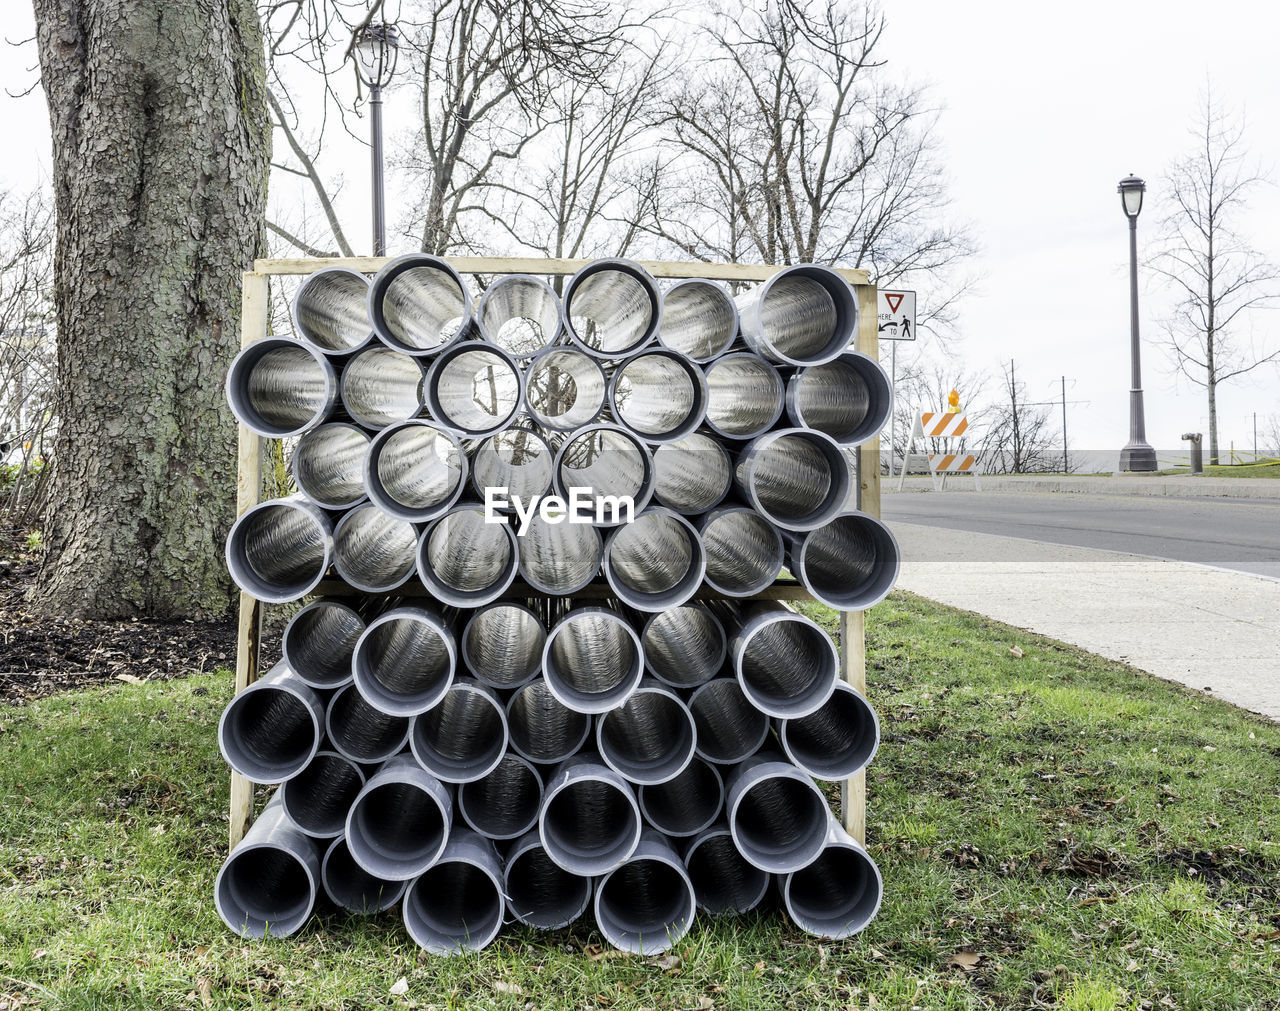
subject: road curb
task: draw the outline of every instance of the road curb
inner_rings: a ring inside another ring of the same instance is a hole
[[[1046,477],[1011,475],[988,475],[981,478],[983,492],[1005,492],[1167,497],[1179,498],[1280,499],[1280,479],[1177,477]],[[933,484],[928,477],[908,477],[901,492],[916,493],[933,491]],[[974,493],[974,481],[966,476],[952,479],[947,483],[946,493]],[[891,494],[899,491],[896,479],[882,478],[882,494]]]

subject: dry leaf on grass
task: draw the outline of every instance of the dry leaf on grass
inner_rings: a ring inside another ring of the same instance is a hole
[[[115,680],[133,684],[140,684],[145,683],[143,679],[131,674],[126,673],[122,673],[115,675]]]
[[[495,992],[499,993],[515,995],[521,995],[525,992],[518,984],[502,981],[498,981],[493,984],[492,988]]]
[[[682,964],[682,958],[678,955],[669,953],[649,959],[650,964],[654,965],[664,970],[671,970],[677,968]]]
[[[1010,654],[1016,658],[1022,658],[1025,654],[1019,646],[1014,645],[1009,648]]]
[[[402,976],[390,987],[389,994],[393,996],[401,996],[408,992],[409,986],[407,978]]]
[[[979,963],[983,956],[978,953],[966,951],[959,951],[952,955],[948,960],[946,964],[948,968],[954,967],[967,971],[972,971]]]
[[[214,1003],[211,992],[211,981],[206,977],[200,977],[197,981],[197,989],[202,1006],[206,1008],[213,1006]]]

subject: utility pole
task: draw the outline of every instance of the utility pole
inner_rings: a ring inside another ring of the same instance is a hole
[[[1065,376],[1061,376],[1062,403],[1062,422],[1064,446],[1063,469],[1064,475],[1069,474],[1068,440],[1067,433],[1066,397],[1065,390]]]

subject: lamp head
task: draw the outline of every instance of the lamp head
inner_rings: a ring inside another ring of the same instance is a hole
[[[394,25],[384,23],[367,25],[359,31],[353,48],[358,76],[367,87],[379,89],[385,87],[390,81],[394,73],[398,55],[398,33]]]
[[[1130,219],[1136,219],[1141,211],[1145,189],[1145,184],[1142,179],[1134,175],[1129,175],[1120,181],[1117,191],[1122,197],[1122,205],[1125,215]]]

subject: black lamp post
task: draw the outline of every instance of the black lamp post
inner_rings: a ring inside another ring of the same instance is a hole
[[[386,24],[369,24],[358,33],[354,47],[356,69],[361,80],[370,90],[373,243],[374,256],[386,255],[384,183],[382,143],[382,89],[390,82],[395,70],[398,54],[398,36],[395,26]]]
[[[1137,255],[1136,224],[1142,207],[1145,184],[1141,178],[1131,175],[1119,181],[1118,192],[1122,198],[1122,206],[1129,223],[1130,257],[1131,372],[1130,407],[1130,432],[1128,444],[1122,449],[1120,456],[1120,471],[1155,472],[1157,467],[1155,450],[1146,442],[1143,394],[1141,382],[1138,308]]]

